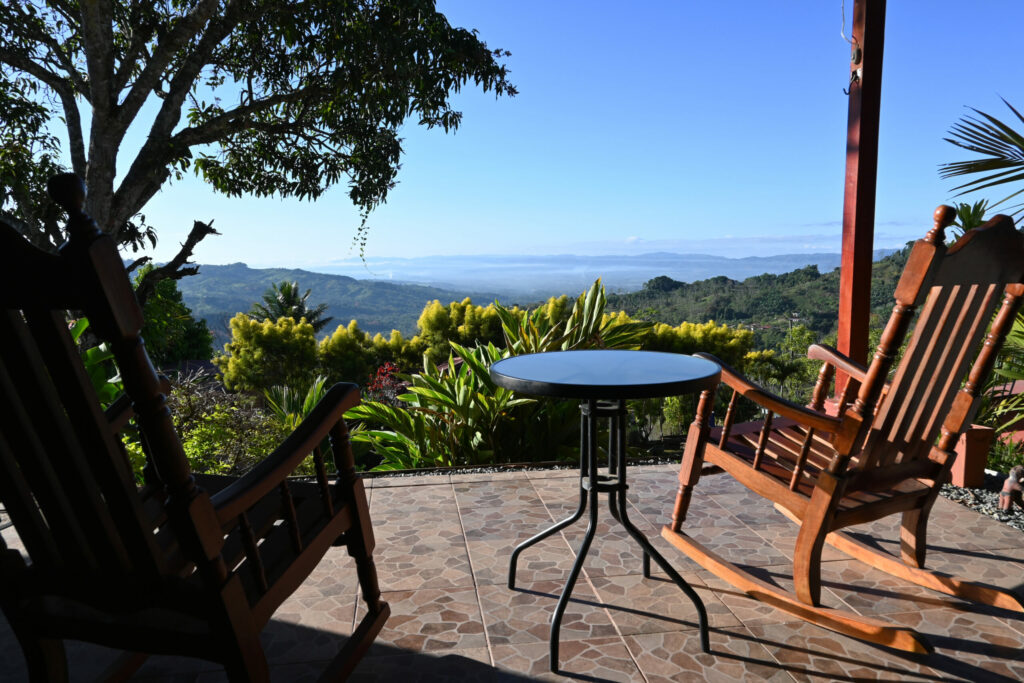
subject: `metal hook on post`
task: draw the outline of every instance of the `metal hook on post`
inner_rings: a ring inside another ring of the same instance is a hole
[[[860,81],[860,77],[862,72],[862,68],[858,68],[851,71],[850,77],[850,81],[849,85],[851,86]],[[845,95],[850,96],[850,88],[844,88],[843,91]]]

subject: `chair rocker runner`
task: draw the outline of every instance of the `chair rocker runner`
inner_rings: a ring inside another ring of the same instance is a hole
[[[332,545],[344,545],[353,558],[368,613],[322,677],[344,679],[370,645],[390,613],[381,598],[372,553],[374,542],[362,480],[356,476],[343,413],[360,401],[356,385],[335,384],[309,417],[271,454],[241,479],[193,477],[165,402],[168,383],[154,371],[139,335],[143,317],[114,243],[82,211],[85,189],[74,175],[51,179],[51,195],[69,212],[69,240],[55,256],[33,248],[12,228],[0,222],[0,413],[0,496],[29,558],[0,541],[0,605],[20,643],[32,681],[65,681],[68,675],[62,639],[81,640],[127,651],[110,677],[125,678],[152,653],[197,657],[222,663],[232,681],[267,681],[268,668],[258,635],[280,605],[306,579]],[[66,325],[67,310],[84,312],[98,337],[110,344],[127,394],[103,412]],[[142,486],[136,484],[118,433],[134,415],[147,458]],[[316,483],[297,483],[287,478],[311,452],[315,461]],[[328,438],[338,478],[328,482],[324,441]]]
[[[702,393],[683,456],[672,520],[661,535],[706,569],[753,597],[810,622],[861,639],[909,652],[929,652],[931,646],[912,629],[820,604],[820,561],[824,541],[879,570],[937,591],[1009,610],[1024,611],[1024,597],[1018,592],[975,583],[925,568],[927,518],[953,463],[955,443],[977,412],[981,390],[1020,306],[1024,287],[1024,236],[1015,230],[1010,218],[999,215],[946,248],[943,231],[956,217],[952,207],[937,208],[934,228],[913,247],[895,293],[895,306],[870,365],[865,367],[824,346],[811,346],[807,357],[824,362],[809,405],[805,408],[770,394],[717,360],[723,366],[722,381],[733,391],[721,428],[709,429],[712,394]],[[709,472],[727,472],[799,525],[793,560],[794,594],[757,577],[687,536],[683,527],[693,488],[698,482],[706,458]],[[900,558],[863,543],[840,529],[901,513]],[[836,369],[850,376],[836,417],[823,412],[825,397]],[[765,416],[762,423],[733,424],[740,399],[753,401]],[[888,373],[913,323],[913,332],[890,382]]]

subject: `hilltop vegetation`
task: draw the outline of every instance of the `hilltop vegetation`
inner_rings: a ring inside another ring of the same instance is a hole
[[[415,331],[417,321],[425,305],[432,300],[448,301],[461,300],[467,295],[438,288],[370,280],[359,280],[345,276],[316,273],[295,269],[251,269],[242,262],[228,265],[203,265],[197,275],[181,279],[179,289],[196,317],[204,319],[214,336],[214,347],[219,350],[230,338],[228,322],[236,313],[249,310],[268,288],[282,281],[297,281],[305,289],[312,289],[314,300],[328,304],[324,317],[333,317],[335,324],[345,325],[352,319],[358,320],[360,328],[372,334],[379,333],[387,335],[395,328],[410,337]],[[494,300],[494,294],[476,293],[472,297],[477,300]],[[333,324],[325,332],[333,330]]]
[[[840,269],[821,274],[815,264],[783,274],[765,274],[738,281],[721,276],[686,284],[661,275],[648,281],[640,291],[608,296],[608,307],[622,310],[633,316],[674,325],[684,321],[714,321],[731,325],[753,326],[760,348],[778,348],[789,328],[797,324],[805,326],[821,338],[836,333]],[[873,263],[871,306],[874,327],[883,324],[892,306],[892,295],[909,252],[906,248]]]

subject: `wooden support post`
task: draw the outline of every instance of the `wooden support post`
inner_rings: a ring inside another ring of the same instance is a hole
[[[854,4],[850,73],[847,144],[841,268],[838,320],[838,350],[858,362],[866,363],[870,306],[870,291],[878,150],[878,144],[885,15],[885,0],[856,0]],[[836,396],[840,394],[848,379],[844,373],[837,373]]]

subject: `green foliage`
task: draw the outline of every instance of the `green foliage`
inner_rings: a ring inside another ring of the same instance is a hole
[[[436,301],[427,304],[421,316],[421,334],[408,340],[395,331],[389,339],[363,332],[354,320],[315,345],[311,325],[297,325],[289,318],[258,323],[241,314],[232,319],[233,339],[217,362],[229,388],[252,390],[275,384],[304,388],[318,371],[330,382],[351,381],[361,384],[379,380],[382,366],[393,376],[393,363],[412,368],[414,353],[422,359],[423,371],[404,378],[411,382],[407,392],[396,397],[401,403],[367,400],[347,416],[363,422],[353,433],[353,441],[370,451],[366,459],[380,461],[379,468],[388,469],[561,459],[570,455],[575,444],[578,415],[572,402],[520,400],[492,384],[487,369],[497,359],[522,353],[584,348],[642,348],[680,353],[708,350],[740,368],[752,354],[753,332],[712,323],[683,323],[677,327],[634,320],[623,312],[606,313],[607,297],[599,280],[577,298],[553,297],[534,310],[509,309],[496,302],[485,307],[476,306],[468,299],[445,306]],[[649,431],[661,418],[661,402],[655,401],[632,409],[637,425]],[[279,389],[267,396],[268,404],[282,416],[296,412],[282,408],[282,400],[295,401],[303,390]],[[444,366],[435,361],[442,343],[447,349]],[[284,368],[292,373],[286,379],[271,379]],[[493,343],[499,329],[503,348]],[[459,339],[471,339],[473,346],[462,344]]]
[[[521,453],[522,438],[514,408],[536,403],[533,399],[515,398],[512,392],[495,385],[488,374],[489,365],[506,355],[492,344],[471,349],[452,343],[452,348],[462,362],[457,364],[455,354],[450,354],[447,365],[442,371],[426,357],[423,373],[411,375],[409,392],[398,397],[408,406],[404,409],[381,403],[367,402],[349,411],[345,416],[383,427],[356,432],[352,439],[371,444],[383,461],[375,470],[388,470],[438,466],[475,465],[510,461],[509,457]]]
[[[999,434],[1024,428],[1024,394],[1015,394],[1010,393],[1015,383],[1024,380],[1024,312],[1018,314],[1000,352],[993,373],[982,394],[983,400],[975,421],[994,427]]]
[[[624,314],[606,315],[607,296],[599,278],[590,288],[576,299],[572,308],[566,317],[567,297],[552,298],[546,304],[531,312],[505,308],[496,302],[495,307],[500,318],[506,347],[511,355],[583,348],[639,348],[646,333],[652,328],[650,323],[632,320]]]
[[[0,217],[23,231],[37,247],[55,249],[63,240],[57,221],[60,210],[53,202],[40,202],[37,198],[45,196],[46,183],[50,176],[66,171],[60,161],[60,142],[47,128],[48,110],[40,100],[40,84],[33,79],[9,70],[0,63],[0,140]]]
[[[957,217],[951,226],[953,230],[953,236],[956,237],[983,224],[984,220],[984,216],[988,208],[988,200],[982,199],[971,204],[967,203],[958,203],[956,209],[957,213]]]
[[[971,107],[980,118],[965,116],[953,126],[946,141],[983,157],[940,165],[940,175],[944,178],[967,176],[981,176],[953,188],[961,195],[1006,184],[1018,184],[1024,182],[1024,135],[999,119]],[[992,208],[1001,205],[1024,192],[1023,186],[993,204]],[[1003,98],[1003,101],[1020,122],[1024,124],[1024,116]],[[1024,209],[1024,202],[1010,207],[1014,216],[1019,215]]]
[[[683,322],[675,328],[663,323],[656,323],[642,339],[642,349],[684,354],[691,354],[702,351],[712,353],[730,365],[742,367],[745,357],[753,349],[754,335],[751,331],[719,324],[712,320],[704,323],[695,323]]]
[[[1013,466],[1024,465],[1024,442],[1016,442],[1008,436],[998,436],[989,452],[986,464],[987,468],[1000,472],[1007,473]]]
[[[302,386],[307,384],[317,371],[317,346],[312,326],[304,321],[297,323],[289,317],[283,317],[275,321],[268,320],[260,322],[240,313],[231,319],[232,341],[225,345],[226,354],[213,359],[222,373],[225,386],[231,390],[260,391],[264,388],[276,385]]]
[[[294,387],[277,385],[264,390],[264,398],[270,411],[289,432],[294,430],[312,411],[326,393],[326,377],[318,374],[305,391]]]
[[[123,393],[123,385],[121,381],[119,372],[115,364],[113,354],[106,343],[81,350],[81,357],[83,364],[102,407],[106,408]],[[72,322],[69,329],[74,342],[78,345],[89,326],[89,319],[81,318]]]
[[[432,0],[310,0],[300,5],[283,2],[140,2],[118,0],[96,3],[36,2],[0,2],[0,100],[0,120],[14,127],[48,137],[48,127],[65,128],[68,148],[58,157],[50,141],[32,141],[15,155],[22,174],[62,156],[70,159],[74,171],[86,177],[90,214],[125,245],[145,233],[125,227],[166,181],[192,172],[224,195],[282,196],[313,200],[338,183],[347,183],[350,199],[364,212],[363,239],[366,213],[383,202],[394,184],[402,153],[398,129],[410,121],[429,127],[458,128],[462,114],[451,105],[450,96],[468,84],[500,96],[516,94],[500,61],[508,53],[488,48],[473,31],[451,26]],[[31,204],[45,204],[44,193],[8,194],[31,231],[46,232]],[[138,150],[128,150],[128,139],[142,140]],[[6,192],[13,174],[0,178]],[[18,167],[0,159],[3,169]]]
[[[452,302],[445,307],[436,299],[425,306],[417,322],[419,340],[426,346],[424,351],[434,363],[439,363],[449,352],[448,342],[453,342],[463,345],[472,345],[494,343],[500,343],[502,336],[502,323],[494,304],[486,307],[472,304],[471,298],[467,297],[460,302]]]
[[[172,390],[168,398],[168,404],[190,466],[194,472],[204,473],[243,474],[273,451],[290,432],[289,428],[270,413],[260,408],[254,397],[245,394],[225,392],[219,384],[207,375],[191,375],[172,380]],[[139,481],[145,461],[141,445],[129,436],[123,441]]]
[[[634,317],[652,309],[659,312],[660,320],[667,325],[676,321],[716,321],[733,329],[740,326],[751,329],[755,335],[750,348],[779,348],[795,319],[821,339],[835,332],[837,327],[839,268],[827,273],[821,273],[812,265],[788,273],[759,275],[739,282],[725,277],[717,277],[690,283],[678,282],[662,276],[649,281],[641,291],[608,296],[608,305],[621,310]],[[873,317],[883,321],[887,319],[893,304],[893,293],[909,252],[904,250],[875,261],[872,271],[871,308]]]
[[[669,396],[664,399],[662,406],[662,418],[665,424],[666,431],[675,434],[684,434],[693,416],[689,405],[683,401],[683,397],[675,396]]]
[[[609,314],[605,312],[607,298],[599,280],[568,307],[568,297],[553,298],[535,310],[508,309],[496,302],[491,309],[501,322],[505,349],[489,343],[471,349],[451,340],[446,364],[440,368],[426,352],[422,372],[409,376],[410,389],[399,397],[406,409],[388,403],[368,401],[348,413],[347,418],[363,420],[364,427],[354,433],[353,439],[369,446],[382,461],[377,469],[409,469],[418,467],[554,460],[573,456],[576,444],[579,412],[572,401],[520,399],[490,381],[489,366],[501,358],[526,353],[583,348],[645,348],[653,339],[666,350],[703,348],[741,362],[749,351],[753,334],[712,323],[659,329],[647,322],[634,321],[623,313]],[[633,418],[648,432],[661,417],[660,401],[632,406]],[[450,321],[450,312],[439,305],[427,305],[436,329],[458,330]],[[481,308],[477,320],[489,314]]]
[[[304,319],[313,327],[314,333],[319,333],[333,318],[323,316],[329,306],[325,302],[312,307],[307,303],[312,290],[308,288],[305,293],[300,295],[297,281],[283,281],[271,285],[262,296],[262,303],[258,302],[253,304],[248,315],[256,320],[277,320],[282,317],[290,317],[297,323]]]
[[[294,431],[303,420],[307,418],[326,393],[328,387],[326,377],[318,374],[306,389],[276,385],[264,391],[265,402],[270,412],[287,433]],[[325,438],[319,447],[328,470],[333,469],[332,448],[329,438]],[[312,455],[310,455],[293,472],[297,475],[312,475],[316,473]]]
[[[391,361],[405,368],[416,367],[421,361],[426,348],[425,343],[418,336],[408,341],[395,329],[387,340],[380,334],[372,336],[360,329],[354,319],[347,327],[339,326],[332,335],[321,341],[318,347],[319,363],[322,372],[333,382],[344,381],[363,384],[375,369]]]
[[[165,368],[185,360],[208,360],[213,356],[212,337],[204,321],[194,319],[191,311],[184,303],[176,281],[171,278],[159,281],[143,307],[144,325],[141,332],[151,359],[156,367]],[[135,278],[136,284],[155,267],[148,263],[141,268]]]
[[[659,434],[663,432],[665,417],[664,412],[665,398],[650,398],[627,401],[628,418],[631,429],[630,433],[636,434],[639,441],[644,444],[648,443],[657,428]]]

